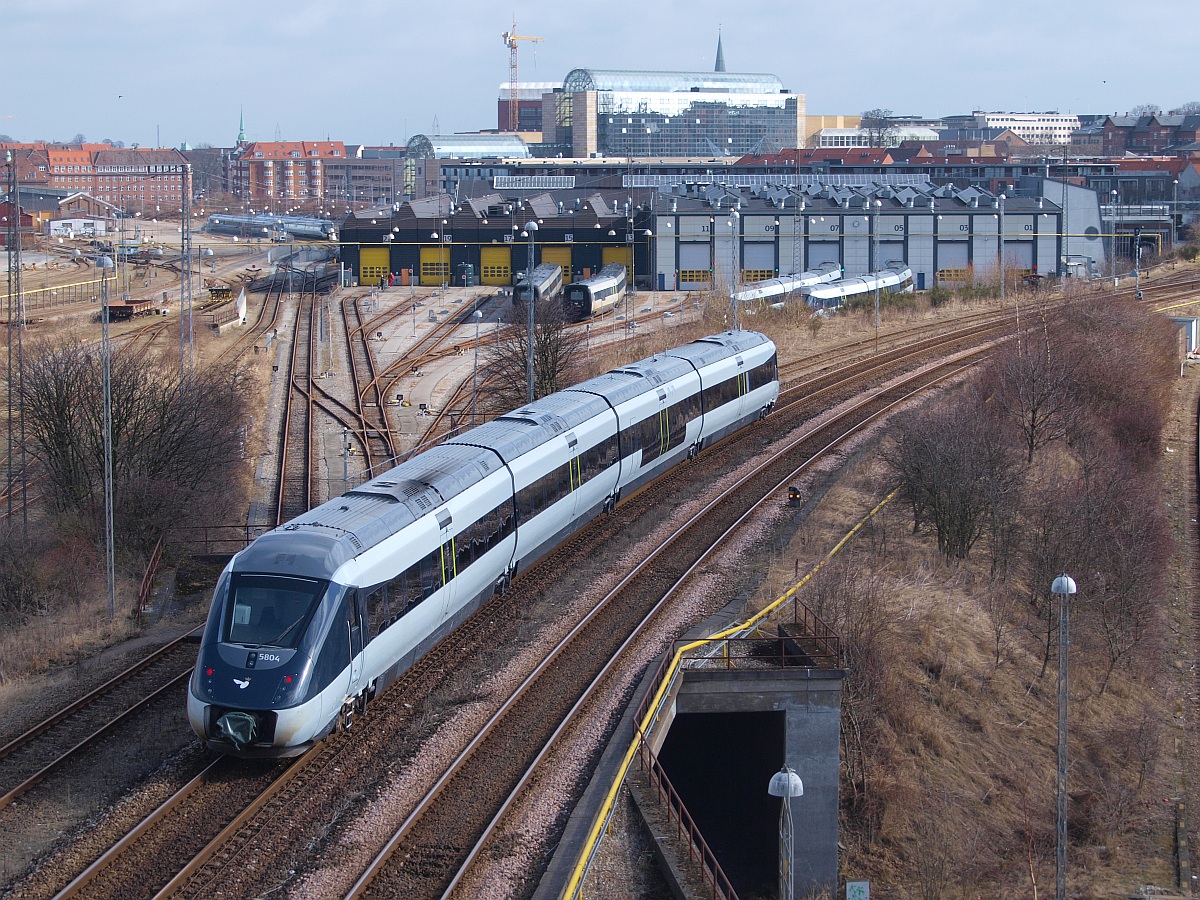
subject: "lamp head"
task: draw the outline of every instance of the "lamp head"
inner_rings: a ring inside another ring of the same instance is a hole
[[[1052,593],[1060,595],[1074,595],[1077,591],[1077,587],[1075,581],[1064,572],[1053,581],[1051,588]]]
[[[784,798],[798,797],[803,796],[803,784],[800,776],[785,765],[782,770],[773,775],[769,784],[768,791],[769,795]]]

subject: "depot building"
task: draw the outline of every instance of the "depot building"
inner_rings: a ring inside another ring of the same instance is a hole
[[[1104,259],[1094,192],[1060,193],[1070,204],[1069,242],[1064,239],[1064,208],[1042,195],[1041,183],[1016,184],[1010,194],[994,194],[982,188],[871,181],[848,185],[804,177],[804,183],[737,186],[698,179],[655,188],[600,192],[552,191],[513,197],[492,194],[455,204],[445,195],[352,215],[341,227],[342,259],[363,285],[390,280],[400,284],[509,286],[530,264],[559,263],[566,282],[588,277],[610,262],[622,262],[639,286],[661,290],[715,289],[797,273],[835,262],[848,278],[902,263],[910,267],[917,290],[995,275],[1003,258],[1006,274],[1055,276],[1067,252]]]

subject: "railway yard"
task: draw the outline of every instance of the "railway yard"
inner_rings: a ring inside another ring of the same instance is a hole
[[[955,382],[1012,331],[1013,308],[992,303],[892,318],[876,333],[862,316],[831,319],[818,330],[778,324],[780,395],[774,411],[640,489],[556,548],[413,666],[353,723],[295,759],[247,761],[208,753],[188,728],[184,702],[208,597],[164,597],[148,610],[141,640],[0,694],[0,897],[558,897],[598,809],[612,761],[631,740],[625,716],[644,690],[643,679],[680,637],[709,622],[739,622],[774,598],[779,580],[768,577],[782,560],[788,577],[808,571],[887,491],[866,502],[841,488],[841,477],[879,489],[869,458],[888,415]],[[197,346],[204,365],[247,365],[259,375],[262,409],[245,438],[254,486],[246,525],[208,535],[216,552],[285,522],[473,422],[479,390],[475,357],[505,326],[509,299],[487,288],[343,288],[321,295],[300,278],[252,295],[244,326],[204,329]],[[724,328],[692,295],[642,292],[621,313],[584,325],[591,375]],[[632,824],[623,838],[601,843],[584,896],[671,896],[666,882],[647,865],[643,829]],[[173,346],[179,335],[175,312],[113,326],[118,352]],[[257,246],[219,255],[211,274],[237,287],[279,262]],[[1180,270],[1145,282],[1146,301],[1166,309],[1196,296],[1195,272]],[[1195,461],[1197,393],[1190,374],[1180,389],[1188,452]],[[1172,824],[1166,808],[1148,813],[1153,851]],[[37,329],[79,314],[78,306],[43,312]],[[1193,521],[1197,507],[1194,464],[1182,485]],[[786,504],[790,485],[803,486],[804,504]],[[1195,572],[1194,540],[1181,545]],[[297,261],[296,270],[321,265],[314,257]],[[165,270],[152,291],[170,290]]]

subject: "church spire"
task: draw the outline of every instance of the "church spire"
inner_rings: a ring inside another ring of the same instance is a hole
[[[720,31],[719,31],[714,72],[725,72],[726,70],[722,46]]]
[[[241,108],[239,115],[239,131],[237,141],[239,145],[245,142],[244,117],[244,108]]]

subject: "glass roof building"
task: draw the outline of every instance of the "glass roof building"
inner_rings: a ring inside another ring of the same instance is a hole
[[[468,134],[438,135],[416,134],[407,141],[407,158],[470,159],[512,158],[525,159],[532,157],[527,145],[518,135],[509,133],[472,133]]]
[[[543,133],[545,141],[571,145],[573,157],[616,156],[651,157],[716,157],[767,152],[798,146],[805,129],[805,97],[786,90],[778,77],[770,74],[720,72],[620,71],[579,68],[568,73],[561,89],[544,96]]]

